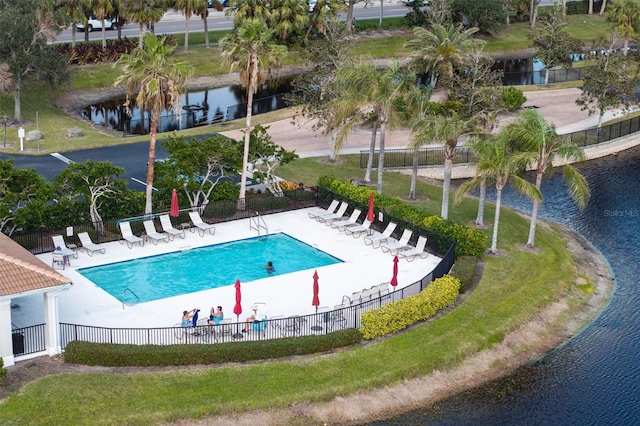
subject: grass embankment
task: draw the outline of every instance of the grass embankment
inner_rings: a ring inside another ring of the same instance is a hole
[[[515,246],[527,240],[528,225],[525,219],[512,211],[503,211],[500,226],[499,247],[508,253],[505,257],[487,257],[483,278],[473,292],[454,309],[434,321],[425,323],[401,334],[336,353],[292,360],[278,360],[254,364],[138,374],[95,373],[52,376],[35,382],[0,405],[0,424],[81,424],[99,422],[103,424],[154,424],[258,410],[286,409],[296,404],[328,401],[336,397],[401,383],[405,380],[457,366],[467,357],[500,342],[505,335],[533,317],[544,307],[564,294],[571,293],[576,301],[584,296],[572,286],[575,278],[574,264],[561,237],[541,226],[536,236],[540,254],[522,252]],[[300,160],[282,167],[281,174],[295,181],[315,181],[320,174],[329,174],[343,178],[361,174],[354,156],[350,156],[339,166],[327,166],[310,159]],[[395,196],[405,195],[409,188],[409,178],[393,173],[385,173],[385,194]],[[476,201],[468,199],[450,211],[455,220],[465,223],[475,216]],[[419,182],[417,192],[430,198],[421,204],[432,212],[440,197],[440,189]],[[284,424],[310,424],[309,420],[301,420],[292,415]],[[493,217],[493,206],[487,206],[487,218]]]

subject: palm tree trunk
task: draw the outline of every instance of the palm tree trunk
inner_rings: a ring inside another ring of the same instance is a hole
[[[208,24],[207,17],[207,13],[206,13],[202,15],[204,29],[205,37],[205,47],[208,48],[209,48],[209,43],[210,45],[209,38]]]
[[[452,171],[453,162],[452,158],[445,158],[444,166],[443,187],[443,194],[441,212],[441,217],[444,219],[448,219],[449,194],[450,190],[450,186]]]
[[[368,158],[366,171],[365,173],[364,182],[368,183],[371,179],[371,172],[373,164],[373,159],[375,150],[377,131],[377,121],[373,123],[373,127],[371,137],[371,141]]]
[[[484,226],[484,211],[486,196],[486,191],[487,187],[485,179],[481,179],[479,191],[480,191],[479,197],[478,210],[476,219],[475,224],[479,226]]]
[[[419,154],[419,150],[417,147],[413,152],[412,176],[411,180],[409,198],[411,200],[416,200],[416,186],[418,170]]]
[[[102,41],[102,49],[105,50],[106,48],[106,35],[105,22],[105,18],[101,19],[102,27],[101,31]]]
[[[594,0],[589,0],[588,5],[588,14],[591,15],[593,14],[593,6]]]
[[[188,48],[189,40],[188,42],[189,34],[189,16],[187,16],[185,20],[185,37],[184,48],[184,52],[188,52]]]
[[[257,55],[251,55],[249,68],[250,72],[249,83],[247,89],[247,111],[245,125],[244,145],[243,150],[243,156],[239,202],[239,208],[244,209],[245,205],[246,189],[246,184],[248,169],[248,161],[250,141],[250,137],[252,113],[254,93],[257,79],[258,65],[258,60]]]
[[[72,48],[75,48],[76,46],[76,24],[74,23],[73,22],[71,27],[72,35]],[[85,30],[86,32],[86,27]]]
[[[601,16],[605,15],[604,14],[607,2],[607,0],[603,0],[599,14]]]
[[[142,49],[143,47],[143,36],[144,32],[143,27],[143,22],[139,23],[139,48]]]
[[[149,149],[148,164],[146,184],[146,192],[145,215],[149,215],[152,214],[152,196],[154,177],[155,156],[156,140],[156,136],[158,124],[158,112],[150,112],[150,136]]]
[[[386,121],[381,122],[380,139],[380,145],[378,167],[378,175],[377,190],[378,194],[382,194],[382,188],[384,165],[384,157],[385,143],[386,129],[387,125]]]
[[[549,72],[549,68],[547,67],[545,67],[545,80],[544,84],[546,85],[548,84]]]
[[[494,254],[498,252],[497,248],[498,228],[499,220],[500,216],[501,202],[501,198],[503,187],[503,185],[496,184],[496,201],[494,221],[492,237],[492,242],[490,251]]]
[[[17,122],[21,122],[21,77],[18,77],[14,82],[13,94],[14,104],[14,117]]]
[[[330,133],[331,133],[331,147],[330,154],[329,158],[330,162],[334,163],[336,162],[338,158],[338,154],[339,150],[338,149],[336,140],[337,138],[337,133],[336,129],[332,129]]]
[[[535,235],[537,219],[539,208],[541,201],[534,199],[533,202],[529,234],[527,244],[527,246],[531,248],[535,246]],[[543,176],[542,169],[538,168],[540,169],[536,175],[536,181],[535,186],[540,192],[541,188],[541,184]]]

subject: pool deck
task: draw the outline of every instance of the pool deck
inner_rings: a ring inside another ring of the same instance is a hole
[[[201,309],[201,317],[206,316],[212,306],[222,305],[226,318],[236,319],[233,310],[235,299],[234,281],[223,287],[127,306],[79,274],[76,269],[243,239],[257,236],[257,230],[250,230],[249,219],[217,224],[215,235],[206,234],[202,237],[196,232],[187,231],[185,239],[177,237],[172,241],[155,244],[148,242],[142,247],[136,244],[132,249],[117,242],[105,243],[106,254],[95,253],[92,257],[81,251],[76,259],[71,258],[71,266],[58,271],[71,279],[74,285],[59,296],[59,322],[117,328],[122,327],[147,328],[172,326],[180,322],[182,310]],[[341,302],[343,296],[391,280],[394,256],[364,244],[363,237],[355,238],[309,218],[308,212],[318,208],[311,208],[263,216],[270,233],[282,232],[341,259],[341,263],[318,268],[320,305],[332,308]],[[276,274],[278,265],[287,260],[273,257],[276,273],[261,279],[242,283],[242,320],[251,313],[250,306],[255,302],[265,302],[267,317],[312,314],[316,309],[311,305],[314,269],[281,275]],[[424,259],[417,258],[411,262],[400,258],[398,278],[400,288],[419,280],[433,270],[441,258],[431,255]],[[13,301],[21,307],[15,310],[13,319],[19,327],[43,322],[40,298],[24,297]],[[52,255],[48,253],[37,256],[46,264],[51,265]],[[263,264],[255,265],[248,263],[247,268],[264,268]]]

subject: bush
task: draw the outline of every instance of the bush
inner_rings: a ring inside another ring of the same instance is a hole
[[[446,220],[434,215],[424,218],[423,225],[434,232],[450,238],[456,242],[456,256],[466,255],[475,256],[481,256],[484,252],[487,245],[487,235],[478,230],[474,229],[469,226]]]
[[[512,111],[519,108],[526,102],[527,98],[520,89],[510,86],[503,90],[501,97],[501,99],[505,107]]]
[[[288,197],[283,197],[263,196],[265,197],[248,198],[248,209],[257,212],[267,212],[273,210],[285,209],[290,206],[291,201]]]
[[[73,341],[67,345],[64,354],[64,362],[90,365],[113,366],[161,366],[211,364],[269,359],[322,352],[359,343],[362,339],[361,333],[354,329],[346,329],[323,335],[304,336],[300,337],[257,341],[220,343],[216,344],[173,345],[162,346],[156,345],[130,345]]]
[[[440,310],[452,305],[457,299],[460,287],[460,281],[452,276],[446,275],[433,281],[419,294],[385,305],[376,310],[363,313],[361,319],[361,331],[364,339],[369,340],[384,335],[400,331],[416,323],[427,319],[433,316]]]
[[[216,185],[212,191],[210,198],[210,201],[221,200],[229,200],[238,199],[240,190],[239,187],[235,182],[231,181],[222,181]]]
[[[4,367],[4,362],[2,357],[0,357],[0,383],[1,383],[3,378],[6,376],[7,372],[7,371]]]
[[[236,212],[236,200],[223,200],[221,201],[217,201],[208,205],[206,210],[206,214],[212,217],[225,218],[234,216]]]

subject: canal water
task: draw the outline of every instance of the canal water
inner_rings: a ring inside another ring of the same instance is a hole
[[[616,155],[592,161],[580,168],[590,184],[592,198],[586,210],[581,213],[567,194],[565,184],[560,173],[543,182],[544,201],[541,212],[542,217],[567,225],[582,234],[596,246],[608,260],[616,278],[616,287],[609,304],[599,316],[577,336],[536,362],[521,368],[512,375],[448,399],[433,407],[421,409],[396,418],[370,424],[378,425],[632,425],[640,421],[640,294],[638,290],[640,268],[640,148],[635,148]],[[503,203],[530,214],[531,201],[511,192],[503,196]]]

